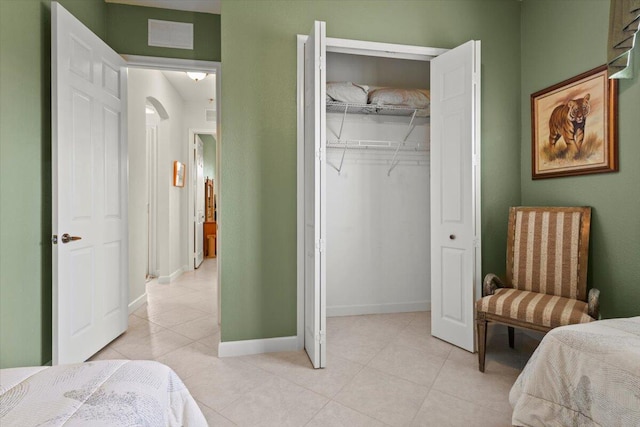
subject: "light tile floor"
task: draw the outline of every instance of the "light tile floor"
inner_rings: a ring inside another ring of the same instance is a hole
[[[507,393],[539,341],[516,330],[516,350],[508,348],[506,328],[494,325],[490,330],[485,374],[478,372],[477,356],[430,336],[430,313],[426,312],[327,318],[328,368],[313,370],[304,351],[266,354],[234,358],[217,358],[219,328],[217,322],[216,259],[207,259],[198,270],[184,274],[171,285],[147,283],[148,303],[129,316],[129,330],[94,356],[93,360],[121,358],[157,360],[173,368],[183,380],[197,401],[211,426],[254,425],[273,426],[510,426],[511,413]]]

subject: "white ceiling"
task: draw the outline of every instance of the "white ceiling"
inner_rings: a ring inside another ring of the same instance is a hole
[[[108,3],[115,3],[142,6],[178,10],[209,13],[217,14],[221,14],[221,0],[104,0]]]
[[[215,88],[216,86],[214,74],[210,74],[202,80],[196,82],[188,77],[185,72],[179,71],[162,71],[163,74],[171,84],[178,92],[185,101],[206,101],[211,99],[215,99]],[[212,103],[212,108],[215,108],[215,103]]]

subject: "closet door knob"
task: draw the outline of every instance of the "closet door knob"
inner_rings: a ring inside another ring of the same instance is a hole
[[[72,236],[67,233],[66,233],[61,236],[61,242],[65,244],[70,242],[73,241],[81,240],[81,237],[77,236]]]
[[[451,240],[455,240],[456,236],[452,234],[450,236],[449,234],[449,239]]]

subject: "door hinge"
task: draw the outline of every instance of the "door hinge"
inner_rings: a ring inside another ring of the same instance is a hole
[[[58,237],[57,235],[53,235],[51,239],[52,244],[57,244],[58,242]]]
[[[475,238],[474,237],[473,242],[474,247],[480,247],[480,240],[479,238]]]
[[[474,166],[478,166],[480,164],[479,160],[479,156],[477,155],[473,155],[472,158],[472,165]]]
[[[322,56],[320,56],[319,59],[319,68],[320,70],[324,70],[325,68],[325,58]]]
[[[316,343],[322,344],[326,344],[326,332],[324,331],[320,331],[318,335],[317,333],[315,336],[315,339]]]
[[[324,157],[325,151],[323,148],[318,148],[320,149],[316,150],[316,156],[319,161],[322,162],[324,161]]]
[[[473,71],[473,76],[472,78],[473,84],[478,85],[480,84],[480,73],[476,71],[474,73]]]
[[[323,239],[318,239],[316,243],[316,250],[320,253],[324,253],[325,251],[325,240]]]

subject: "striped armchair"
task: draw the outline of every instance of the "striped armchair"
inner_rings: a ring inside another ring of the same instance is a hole
[[[587,297],[586,284],[591,207],[511,207],[509,214],[506,281],[502,281],[496,274],[488,274],[483,281],[483,297],[476,302],[476,320],[478,336],[479,370],[484,373],[486,345],[486,328],[489,321],[508,325],[509,347],[514,348],[514,326],[545,332],[559,326],[593,321],[598,318],[599,302],[599,290],[591,289]]]

